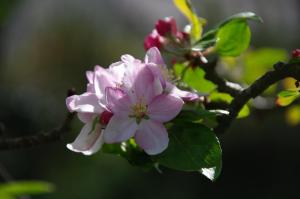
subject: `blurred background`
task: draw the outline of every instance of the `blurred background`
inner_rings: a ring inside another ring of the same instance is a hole
[[[51,129],[61,124],[66,114],[65,100],[66,90],[71,87],[75,87],[79,93],[83,92],[86,84],[85,71],[90,70],[97,64],[105,66],[117,61],[122,54],[131,54],[138,58],[143,58],[144,54],[143,43],[144,37],[152,30],[157,19],[167,16],[174,16],[182,28],[187,23],[173,5],[171,0],[106,0],[0,0],[0,125],[5,136],[12,137],[32,134],[41,130]],[[164,198],[199,198],[204,197],[217,198],[224,197],[249,199],[258,198],[299,198],[300,138],[300,126],[287,124],[283,108],[276,108],[270,112],[253,112],[249,118],[234,121],[232,128],[220,138],[223,149],[223,170],[219,179],[213,183],[197,173],[186,173],[167,170],[162,174],[153,171],[147,172],[131,166],[122,158],[101,153],[88,157],[68,151],[65,144],[74,140],[82,126],[78,120],[74,123],[74,131],[63,141],[30,149],[15,151],[0,151],[0,163],[15,180],[43,180],[53,183],[57,189],[53,194],[31,197],[46,199],[84,198],[95,199],[103,198],[108,199],[131,198],[157,199]],[[233,14],[244,11],[253,11],[264,19],[264,24],[252,24],[252,48],[267,47],[285,48],[288,52],[300,46],[300,0],[274,0],[270,1],[252,0],[192,0],[200,16],[208,20],[207,28],[212,27],[218,22]]]

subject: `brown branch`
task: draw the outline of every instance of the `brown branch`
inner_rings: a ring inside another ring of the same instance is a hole
[[[63,135],[70,130],[70,126],[71,122],[73,119],[75,114],[73,113],[68,113],[66,118],[61,127],[45,132],[38,133],[34,135],[29,136],[25,136],[14,138],[0,138],[0,150],[8,150],[19,149],[28,148],[40,145],[57,141],[62,139]]]
[[[242,108],[249,100],[256,97],[265,91],[268,87],[277,82],[283,79],[288,77],[292,77],[300,81],[300,64],[287,64],[279,62],[274,65],[274,70],[268,72],[258,79],[251,85],[235,96],[228,109],[230,115],[225,115],[219,118],[219,126],[216,127],[215,132],[218,134],[224,133],[229,127],[234,119],[235,119]]]
[[[234,97],[238,95],[242,92],[243,89],[239,84],[227,81],[219,76],[216,71],[215,68],[217,64],[217,60],[213,60],[215,61],[205,64],[201,64],[201,68],[205,71],[205,78],[210,81],[217,85],[217,87],[218,91],[230,94],[233,98]]]

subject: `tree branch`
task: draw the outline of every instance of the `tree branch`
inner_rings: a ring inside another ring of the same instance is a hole
[[[5,138],[7,139],[0,138],[0,150],[7,150],[20,149],[27,148],[57,141],[62,139],[63,135],[70,130],[70,125],[72,120],[73,120],[75,113],[68,113],[65,120],[62,125],[62,126],[56,129],[51,130],[47,132],[43,132],[35,134],[35,135],[19,137],[15,138]]]
[[[274,65],[274,70],[268,72],[258,79],[251,85],[247,88],[243,90],[235,96],[228,109],[230,115],[224,115],[219,118],[219,126],[216,127],[215,132],[218,134],[224,133],[228,129],[232,122],[237,116],[242,107],[252,98],[256,97],[265,91],[268,87],[277,82],[283,79],[288,77],[292,77],[300,81],[300,64],[287,64],[279,62]]]
[[[239,84],[227,81],[222,78],[216,73],[215,68],[217,64],[217,60],[214,60],[213,62],[205,64],[201,64],[202,69],[205,71],[205,78],[210,81],[217,85],[217,87],[218,91],[230,94],[233,98],[234,97],[238,95],[242,92],[243,89]],[[200,61],[200,58],[199,59]]]

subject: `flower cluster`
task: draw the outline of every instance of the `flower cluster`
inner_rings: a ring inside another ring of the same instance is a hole
[[[155,29],[145,38],[144,43],[144,47],[146,51],[152,47],[156,47],[160,49],[169,45],[184,45],[185,43],[189,43],[189,34],[186,32],[182,31],[178,31],[175,19],[172,17],[166,17],[166,18],[158,20],[155,25]]]
[[[93,71],[87,71],[86,74],[88,80],[87,91],[80,95],[75,95],[71,96],[66,99],[66,104],[70,112],[77,112],[80,120],[85,124],[80,133],[73,143],[66,145],[70,150],[88,155],[95,153],[100,149],[103,143],[120,143],[134,137],[137,145],[144,150],[147,154],[152,155],[160,153],[166,149],[168,145],[168,134],[163,124],[173,119],[180,112],[185,101],[192,101],[200,98],[197,94],[181,90],[174,85],[171,81],[165,64],[158,49],[154,47],[147,51],[144,61],[139,60],[129,55],[122,55],[121,61],[114,63],[107,68],[96,66]]]

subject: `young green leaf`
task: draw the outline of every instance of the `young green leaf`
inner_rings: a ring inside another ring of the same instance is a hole
[[[207,127],[201,124],[189,122],[180,123],[180,121],[178,121],[168,130],[170,139],[168,148],[162,153],[153,157],[160,164],[170,168],[185,171],[200,171],[204,169],[202,173],[206,173],[205,172],[205,169],[214,168],[217,170],[221,170],[221,148],[218,140],[214,133]],[[217,172],[211,176],[210,175],[210,179],[215,179],[220,172]],[[208,176],[208,174],[204,175]]]
[[[174,3],[178,10],[182,12],[183,16],[184,14],[191,24],[192,28],[191,29],[191,36],[193,41],[196,41],[200,39],[202,34],[203,28],[203,26],[206,22],[206,20],[198,17],[191,4],[189,0],[173,0]]]
[[[254,13],[252,12],[244,12],[236,14],[232,16],[231,16],[217,25],[216,26],[216,27],[203,34],[202,38],[198,41],[197,41],[193,47],[194,48],[198,50],[202,50],[214,45],[217,38],[216,39],[216,35],[219,29],[223,26],[233,21],[238,20],[247,21],[252,20],[260,22],[262,22],[262,19]]]
[[[205,74],[204,70],[198,67],[193,68],[191,67],[187,67],[182,64],[176,64],[174,67],[174,71],[176,76],[180,78],[181,78],[182,81],[192,88],[200,92],[208,93],[212,91],[216,88],[216,85],[209,81],[204,78]]]
[[[216,52],[222,56],[237,56],[239,55],[249,47],[251,35],[250,29],[248,25],[246,20],[236,19],[231,21],[220,27],[217,33],[216,38],[216,42],[215,49],[216,47]]]
[[[263,22],[262,18],[255,14],[256,13],[250,12],[242,12],[231,16],[223,21],[217,26],[220,27],[232,21],[233,20],[241,19],[246,20],[251,20],[261,22]]]
[[[300,94],[298,90],[294,89],[296,90],[289,90],[281,91],[278,95],[276,100],[276,104],[280,106],[287,106],[297,99],[298,98]]]

